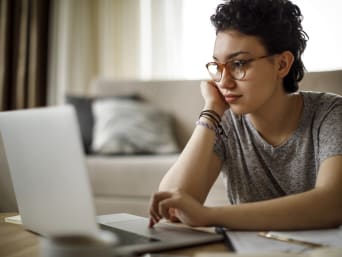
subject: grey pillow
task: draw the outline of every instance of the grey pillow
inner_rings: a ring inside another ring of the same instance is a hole
[[[67,95],[66,98],[66,102],[70,104],[75,108],[80,129],[83,145],[85,153],[89,153],[90,151],[91,143],[92,141],[93,127],[94,122],[91,107],[93,99],[89,97]]]
[[[174,153],[179,151],[172,131],[171,116],[157,109],[152,105],[146,102],[129,99],[98,99],[93,101],[92,107],[94,118],[93,140],[91,147],[93,153],[102,154],[159,154]]]

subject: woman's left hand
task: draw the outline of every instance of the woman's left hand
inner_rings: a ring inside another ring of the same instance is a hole
[[[201,204],[189,195],[179,190],[174,191],[170,191],[158,192],[153,195],[151,199],[150,208],[150,227],[153,227],[159,220],[163,218],[171,220],[171,221],[178,220],[184,224],[191,226],[205,226],[209,225],[209,221],[208,216],[209,209]]]

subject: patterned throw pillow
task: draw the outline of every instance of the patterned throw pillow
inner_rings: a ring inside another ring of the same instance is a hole
[[[91,149],[93,153],[102,154],[161,154],[174,153],[179,151],[172,129],[172,120],[170,115],[159,110],[154,106],[146,102],[129,99],[117,99],[98,99],[93,101],[92,106],[94,120],[93,139]]]

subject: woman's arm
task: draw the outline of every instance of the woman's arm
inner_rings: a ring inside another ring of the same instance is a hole
[[[196,217],[200,215],[196,210],[200,210],[213,184],[217,178],[221,167],[221,161],[213,152],[213,136],[214,132],[210,132],[207,128],[197,126],[190,140],[180,157],[163,178],[160,184],[159,191],[152,196],[150,207],[150,228],[161,219],[164,218],[174,221],[179,221],[191,224]],[[163,206],[163,201],[172,198],[178,201],[186,202],[184,207],[190,208],[194,216],[188,217],[184,220],[180,217],[182,216],[180,212],[183,207],[180,207],[178,211],[175,206]],[[196,204],[186,203],[188,199]]]
[[[209,191],[219,174],[221,164],[221,160],[213,153],[213,149],[215,137],[214,131],[201,126],[197,126],[183,151],[175,164],[171,167],[162,180],[159,187],[159,191],[181,190],[181,191],[185,192],[201,203],[204,203],[205,200]],[[209,122],[204,117],[205,122]]]
[[[159,187],[159,192],[173,192],[180,191],[188,195],[199,203],[203,204],[212,186],[219,174],[222,162],[217,155],[213,153],[213,149],[215,141],[215,131],[203,126],[200,125],[196,126],[192,135],[186,146],[176,162],[168,171],[162,180]],[[228,106],[223,100],[215,84],[210,82],[201,82],[201,92],[205,102],[204,110],[209,110],[214,111],[221,117],[224,111]],[[160,200],[160,193],[157,193],[152,196],[150,207],[151,218],[156,222],[162,217],[158,211]],[[212,120],[205,117],[200,117],[201,122],[207,123],[212,126],[214,125]]]
[[[321,165],[316,183],[315,188],[306,192],[296,194],[269,200],[232,206],[226,206],[210,208],[205,209],[207,220],[207,225],[216,225],[228,227],[234,229],[262,230],[281,229],[306,229],[323,228],[337,226],[342,224],[342,155],[327,158]]]
[[[222,226],[233,229],[262,230],[312,229],[334,227],[342,224],[342,155],[329,158],[323,162],[320,168],[315,188],[306,192],[291,195],[274,199],[251,203],[247,203],[235,205],[230,205],[219,207],[205,207],[189,195],[179,190],[170,192],[160,192],[157,196],[156,202],[160,203],[156,209],[160,217],[170,218],[168,209],[174,209],[176,217],[185,224],[192,226]]]
[[[202,126],[196,126],[192,135],[186,146],[177,161],[170,169],[162,180],[159,187],[159,191],[178,190],[182,190],[190,195],[200,202],[203,203],[211,187],[215,181],[219,173],[221,165],[221,161],[213,152],[213,148],[215,140],[215,132],[212,130]],[[204,110],[210,110],[215,111],[220,117],[228,107],[214,82],[208,81],[203,81],[200,86],[201,88],[201,93],[205,102]],[[201,116],[201,121],[213,125],[211,120]]]

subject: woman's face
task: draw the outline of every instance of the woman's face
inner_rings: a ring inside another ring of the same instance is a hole
[[[264,58],[258,59],[243,66],[246,72],[245,77],[241,80],[234,80],[231,75],[227,66],[224,70],[220,81],[216,82],[217,86],[234,113],[240,114],[253,113],[261,111],[270,107],[270,103],[280,90],[283,91],[282,80],[277,76],[278,67],[275,60],[276,56],[275,55]],[[247,60],[268,55],[265,48],[257,37],[245,35],[233,30],[218,32],[214,47],[214,53],[213,57],[216,62],[223,64],[233,60]]]

